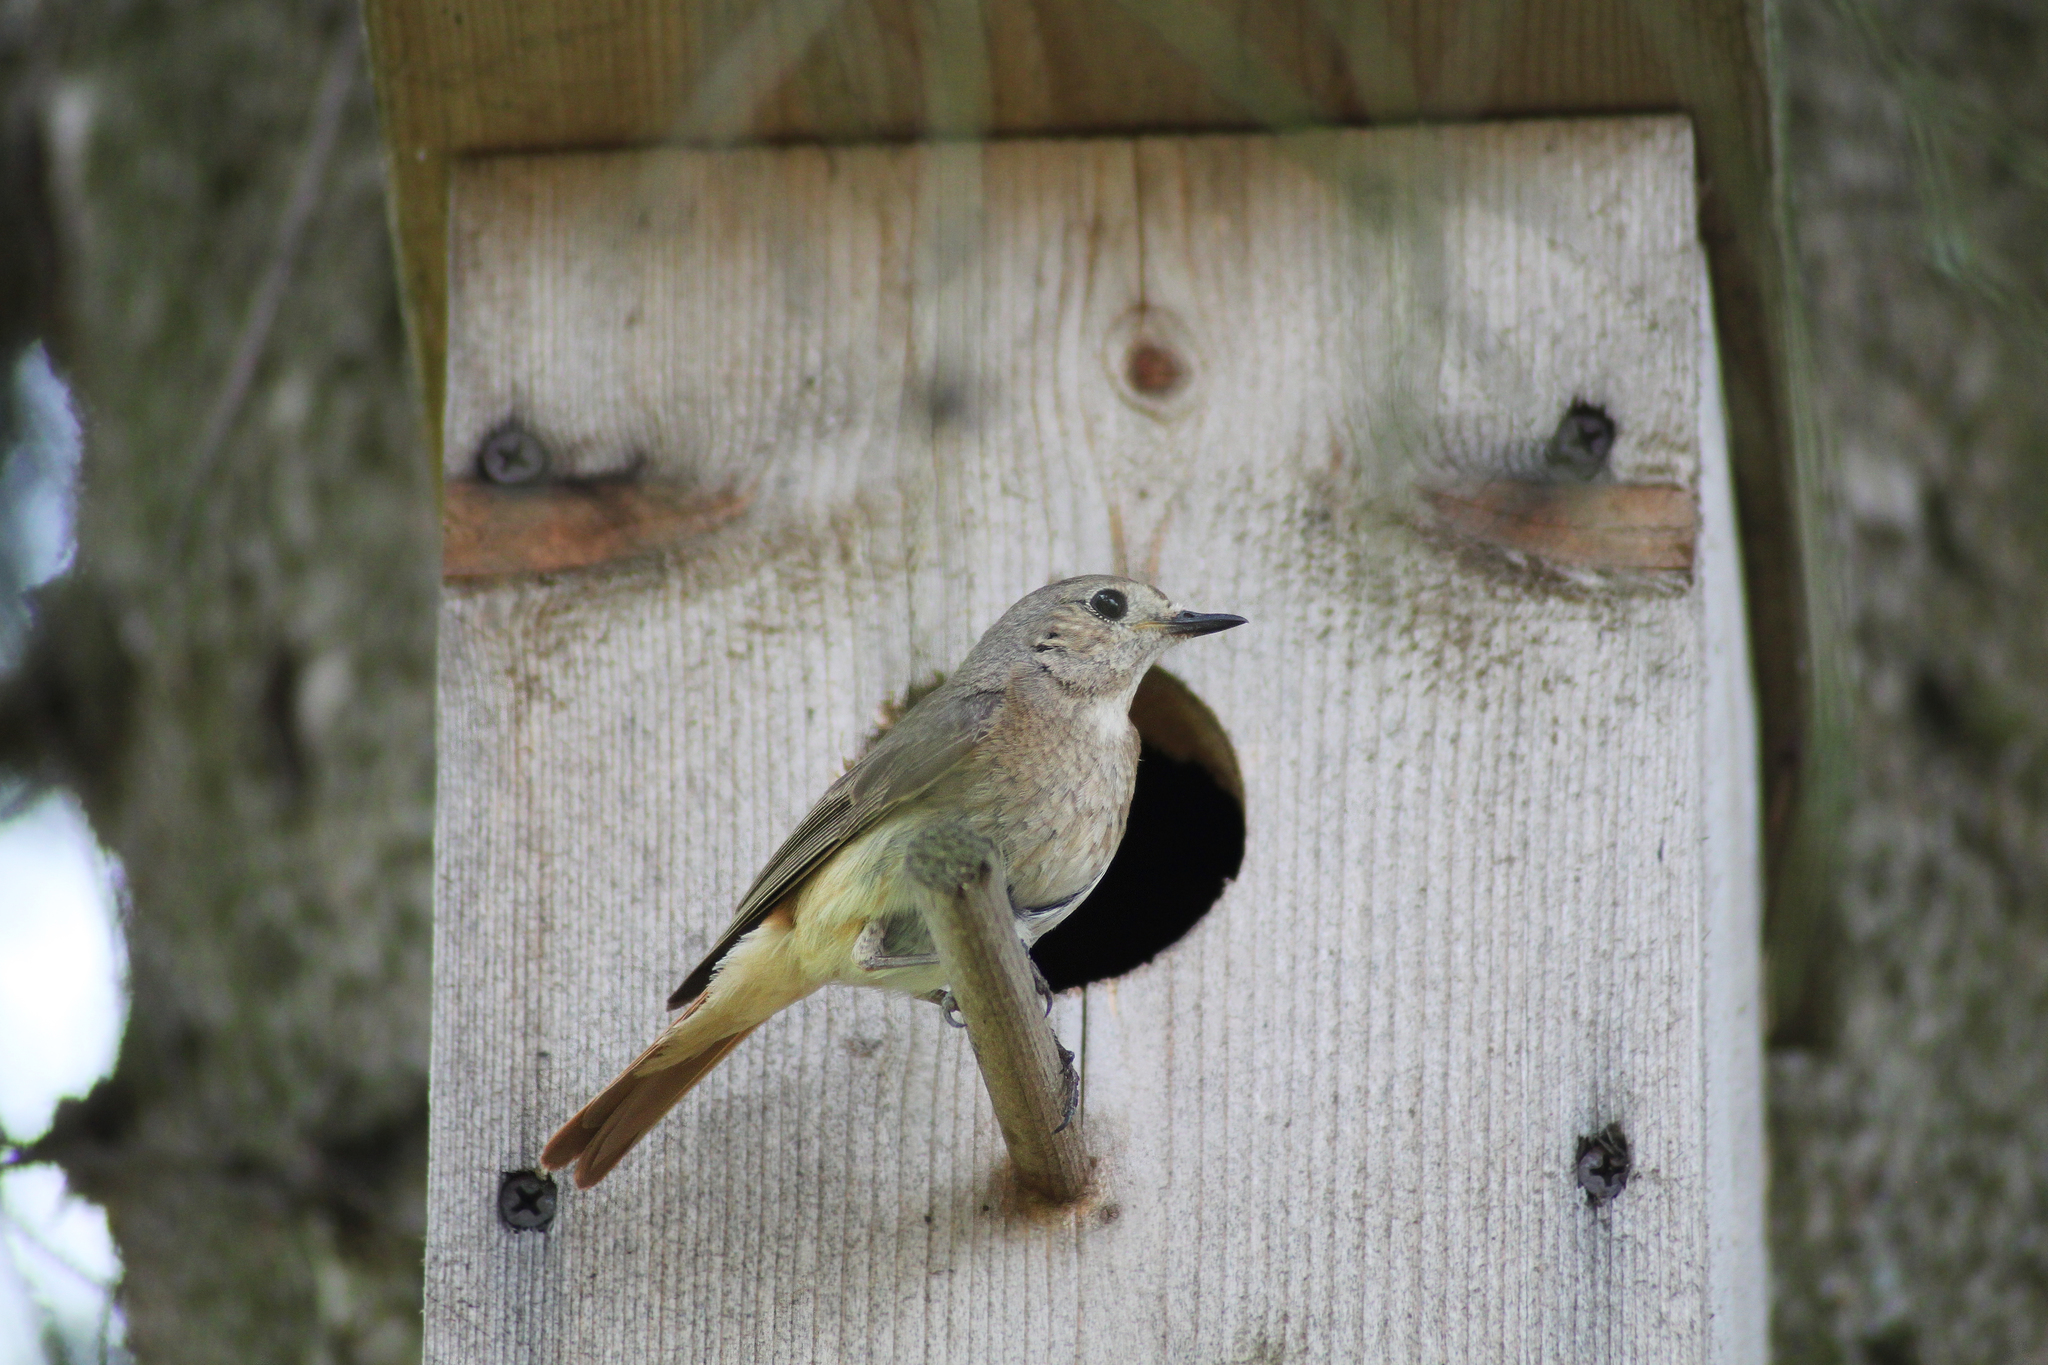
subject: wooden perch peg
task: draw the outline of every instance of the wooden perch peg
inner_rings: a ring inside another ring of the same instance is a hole
[[[958,825],[943,825],[922,834],[910,852],[911,874],[936,894],[926,916],[957,1008],[968,1035],[1010,1156],[1021,1182],[1047,1201],[1060,1205],[1074,1204],[1090,1193],[1092,1166],[1079,1130],[1076,1080],[1071,1058],[1058,1043],[1041,1003],[1035,973],[1014,928],[1000,859],[983,839]]]

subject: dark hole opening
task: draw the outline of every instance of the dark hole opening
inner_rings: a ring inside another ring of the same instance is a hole
[[[1124,838],[1104,878],[1085,902],[1037,942],[1031,953],[1050,986],[1057,991],[1117,976],[1141,966],[1184,936],[1215,903],[1241,866],[1246,830],[1241,781],[1234,752],[1212,712],[1179,680],[1155,667],[1142,683],[1130,713],[1142,740],[1141,759]]]

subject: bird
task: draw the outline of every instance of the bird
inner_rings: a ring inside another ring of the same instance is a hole
[[[907,710],[825,793],[758,874],[723,934],[667,1001],[675,1016],[651,1045],[551,1137],[540,1158],[547,1171],[571,1167],[577,1188],[593,1187],[716,1065],[768,1018],[830,983],[877,987],[949,1005],[944,972],[922,915],[930,893],[907,869],[906,858],[919,836],[943,824],[961,827],[1000,859],[1016,931],[1027,946],[1078,906],[1103,876],[1123,835],[1141,746],[1128,711],[1142,676],[1173,645],[1246,623],[1242,616],[1184,610],[1153,585],[1118,575],[1088,575],[1056,581],[1019,599],[985,632],[957,669]]]

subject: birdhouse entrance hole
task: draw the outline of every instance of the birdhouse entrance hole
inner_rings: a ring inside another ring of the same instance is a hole
[[[1234,750],[1212,711],[1180,680],[1156,666],[1142,682],[1130,712],[1143,746],[1126,832],[1108,871],[1084,904],[1038,942],[1031,953],[1050,986],[1057,991],[1117,976],[1137,968],[1183,937],[1216,902],[1242,863],[1246,831],[1243,786]]]

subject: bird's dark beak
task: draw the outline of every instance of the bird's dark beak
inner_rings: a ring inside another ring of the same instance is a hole
[[[1167,620],[1163,627],[1167,634],[1179,637],[1201,636],[1226,630],[1246,623],[1246,618],[1237,615],[1224,613],[1205,613],[1183,610]]]

